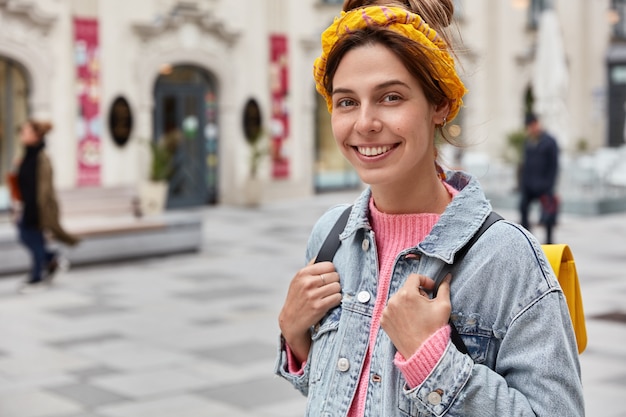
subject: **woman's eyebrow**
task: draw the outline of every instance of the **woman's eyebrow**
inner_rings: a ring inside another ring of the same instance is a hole
[[[400,80],[391,80],[384,82],[374,87],[374,91],[382,90],[390,87],[399,85],[405,87],[405,88],[409,88],[408,84]],[[348,88],[337,88],[332,91],[332,95],[339,93],[345,94],[346,93],[353,93],[354,91]]]

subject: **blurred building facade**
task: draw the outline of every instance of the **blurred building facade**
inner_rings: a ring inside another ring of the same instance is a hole
[[[174,171],[170,177],[170,207],[243,202],[250,171],[251,150],[245,136],[260,134],[263,153],[258,172],[265,200],[305,196],[319,190],[360,186],[359,180],[335,148],[325,105],[315,92],[311,71],[313,61],[318,54],[320,34],[341,9],[341,0],[131,0],[0,0],[0,209],[6,206],[5,175],[19,151],[15,128],[28,117],[46,119],[55,123],[47,144],[55,169],[55,182],[60,188],[133,186],[149,178],[150,141],[163,142],[174,157]],[[609,68],[626,55],[614,49],[620,38],[615,36],[624,17],[620,0],[510,0],[457,0],[458,29],[463,42],[458,51],[463,77],[470,91],[452,134],[497,158],[505,151],[507,134],[520,128],[532,95],[530,87],[536,40],[536,20],[542,8],[554,7],[561,22],[571,83],[567,100],[572,138],[566,147],[573,151],[583,139],[589,148],[620,143],[608,137],[614,110],[617,125],[625,123],[623,97],[612,98]],[[615,82],[625,79],[617,68]]]

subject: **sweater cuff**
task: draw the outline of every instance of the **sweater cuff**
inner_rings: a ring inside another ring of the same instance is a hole
[[[407,361],[398,351],[394,359],[394,363],[404,376],[410,389],[414,388],[422,383],[432,371],[442,356],[450,339],[451,330],[449,325],[445,325],[427,339]]]
[[[292,352],[288,344],[285,341],[285,348],[287,359],[287,370],[291,375],[299,376],[303,375],[306,362],[300,363],[299,361]]]

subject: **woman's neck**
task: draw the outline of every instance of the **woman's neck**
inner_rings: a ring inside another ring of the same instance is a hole
[[[421,181],[417,184],[402,186],[392,186],[383,184],[371,186],[373,199],[375,204],[379,211],[389,214],[430,213],[441,214],[450,202],[452,197],[439,178],[435,175],[427,181]]]

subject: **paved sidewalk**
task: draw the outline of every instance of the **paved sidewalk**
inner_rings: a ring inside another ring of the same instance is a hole
[[[299,200],[265,205],[256,210],[225,206],[205,209],[204,246],[201,253],[78,268],[59,276],[52,288],[39,294],[20,295],[15,292],[20,276],[0,276],[0,417],[295,417],[303,415],[304,400],[288,383],[272,376],[278,331],[277,318],[290,279],[302,263],[307,235],[316,218],[333,203],[352,201],[357,193],[335,193]],[[626,322],[626,213],[593,218],[564,217],[555,233],[558,240],[569,243],[576,257],[588,320],[589,346],[581,356],[588,416],[626,417]],[[516,213],[501,212],[505,217],[516,218]]]

